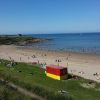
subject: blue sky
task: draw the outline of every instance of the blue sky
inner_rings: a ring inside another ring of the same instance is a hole
[[[100,32],[100,0],[0,0],[0,33],[58,33],[64,33],[89,32]]]

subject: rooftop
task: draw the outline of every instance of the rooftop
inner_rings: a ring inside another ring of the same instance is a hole
[[[49,65],[45,66],[48,67],[58,69],[64,69],[64,67],[55,65]]]

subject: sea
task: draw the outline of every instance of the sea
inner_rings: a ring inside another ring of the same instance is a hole
[[[50,50],[65,51],[74,52],[87,53],[91,53],[100,54],[100,33],[61,33],[57,34],[58,33],[54,34],[30,34],[30,36],[37,38],[49,39],[50,40],[42,43],[38,43],[29,45],[27,45],[27,47],[32,48],[41,48],[46,50]]]

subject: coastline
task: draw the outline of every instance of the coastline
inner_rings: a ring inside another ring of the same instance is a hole
[[[35,48],[31,49],[33,48],[18,48],[17,46],[11,45],[1,45],[0,48],[0,58],[8,60],[12,59],[18,62],[24,62],[28,63],[33,62],[46,63],[48,66],[48,64],[59,65],[64,67],[68,67],[68,72],[82,77],[88,79],[93,80],[99,82],[100,82],[100,55],[96,54],[87,54],[81,53],[67,52],[59,51],[43,50]],[[97,75],[99,76],[94,76],[95,73],[99,74]],[[60,62],[56,62],[56,60],[60,60]],[[35,57],[32,56],[34,55]]]

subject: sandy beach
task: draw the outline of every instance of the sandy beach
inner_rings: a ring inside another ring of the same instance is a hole
[[[68,68],[68,72],[83,77],[87,79],[90,79],[95,81],[100,82],[100,55],[92,54],[73,53],[69,52],[55,51],[51,51],[39,49],[35,49],[19,48],[18,47],[11,45],[1,45],[0,48],[0,58],[3,59],[11,60],[11,59],[18,62],[24,62],[28,63],[35,62],[41,63],[47,65],[51,64],[53,65],[57,65],[61,66],[66,67]]]

